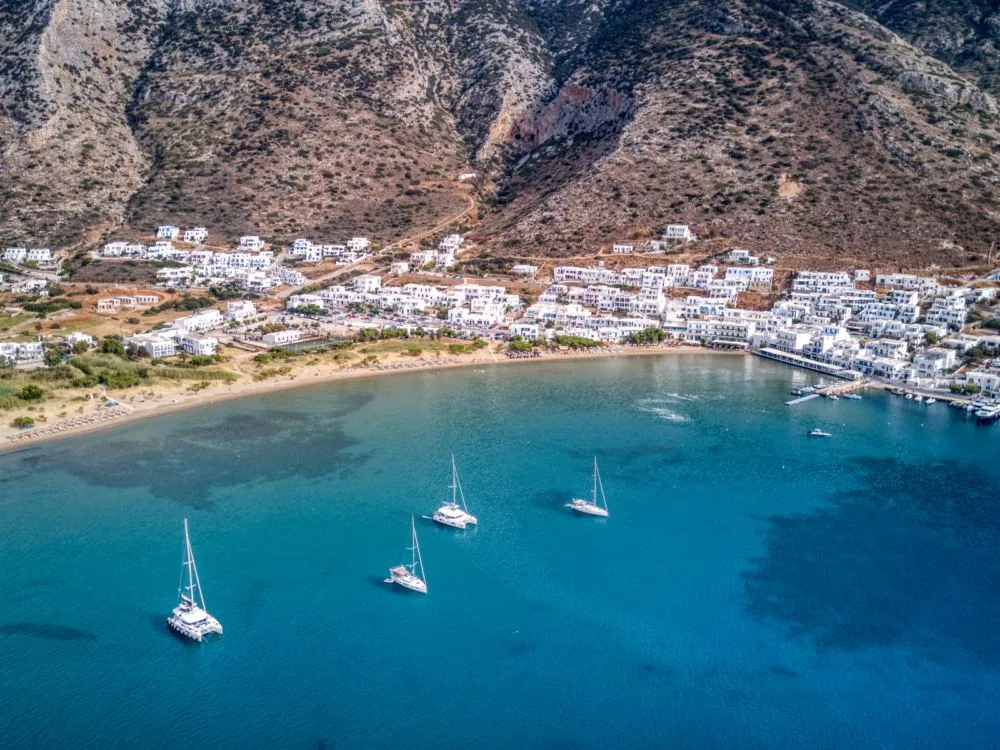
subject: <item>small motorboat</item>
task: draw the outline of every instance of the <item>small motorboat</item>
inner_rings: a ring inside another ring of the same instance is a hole
[[[845,400],[846,399],[853,400],[862,400],[862,396],[858,394],[853,393],[849,393],[844,395]]]
[[[823,437],[827,438],[832,437],[831,433],[826,432],[818,428],[814,428],[807,433],[807,436],[812,437]]]
[[[926,405],[931,405],[935,403],[937,403],[937,399],[936,399],[932,397],[928,397],[925,402]]]

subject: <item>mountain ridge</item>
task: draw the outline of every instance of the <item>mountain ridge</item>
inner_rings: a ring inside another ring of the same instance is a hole
[[[530,256],[567,255],[624,238],[648,236],[669,221],[691,222],[703,233],[806,262],[860,260],[907,266],[968,263],[983,254],[998,229],[1000,189],[998,106],[988,78],[959,50],[932,57],[927,36],[897,14],[878,23],[878,8],[820,0],[601,0],[427,0],[413,3],[367,0],[11,0],[0,12],[0,161],[8,178],[0,188],[0,235],[12,243],[88,244],[123,228],[146,231],[157,223],[206,224],[227,238],[250,231],[286,240],[298,234],[333,238],[364,232],[387,244],[463,211],[468,190],[454,181],[460,171],[476,170],[480,215],[471,224],[486,251]],[[956,11],[955,24],[972,22]]]

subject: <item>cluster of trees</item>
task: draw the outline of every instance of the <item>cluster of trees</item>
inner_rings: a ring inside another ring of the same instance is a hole
[[[182,311],[195,312],[199,310],[213,306],[215,304],[215,300],[209,297],[184,294],[181,298],[165,302],[161,305],[150,308],[142,314],[149,316],[168,311]]]
[[[641,331],[632,335],[627,338],[628,343],[644,345],[662,343],[667,337],[666,332],[657,327],[649,327]]]
[[[981,390],[980,386],[970,383],[963,384],[953,383],[949,386],[951,392],[971,395],[978,394]]]
[[[301,307],[293,308],[289,311],[295,314],[307,316],[314,315],[322,315],[326,313],[325,309],[317,305],[309,305]]]

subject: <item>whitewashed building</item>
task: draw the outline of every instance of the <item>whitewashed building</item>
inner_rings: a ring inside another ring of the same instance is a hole
[[[206,227],[194,227],[186,230],[183,235],[183,241],[189,243],[200,244],[206,240],[209,232]]]
[[[263,342],[271,346],[281,346],[297,342],[301,340],[301,331],[293,329],[278,331],[265,334],[261,337]]]

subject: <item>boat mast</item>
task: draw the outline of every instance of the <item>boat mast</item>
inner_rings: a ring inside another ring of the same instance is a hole
[[[595,496],[594,498],[595,506],[597,497],[596,492],[596,488],[599,488],[604,510],[608,511],[605,492],[603,486],[603,481],[601,480],[597,466],[596,457],[595,459]]]
[[[596,507],[597,503],[597,492],[598,472],[598,468],[596,456],[594,458],[593,485],[592,494],[592,502]]]
[[[415,520],[413,514],[411,514],[412,548],[411,546],[412,555],[411,572],[416,575],[415,569],[419,563],[420,573],[418,577],[426,583],[425,572],[424,572],[417,534],[415,527]]]
[[[189,536],[188,518],[184,518],[185,534],[185,554],[186,558],[185,563],[189,579],[187,588],[189,597],[194,604],[204,609],[206,608],[200,584],[192,547]]]
[[[463,490],[461,486],[457,471],[454,455],[452,453],[452,469],[453,473],[452,486],[453,495],[452,504],[457,505],[456,501],[457,497],[461,497],[463,510],[468,514],[468,510]]]

